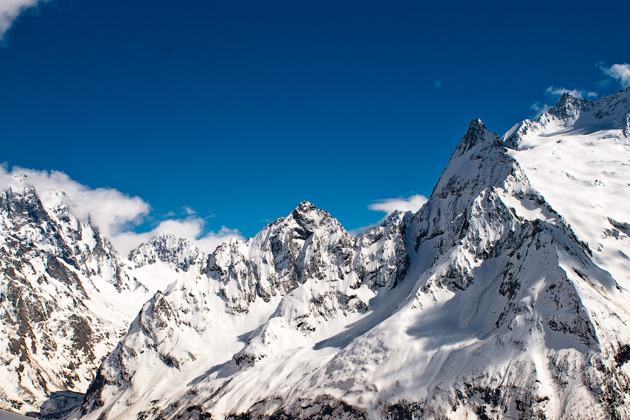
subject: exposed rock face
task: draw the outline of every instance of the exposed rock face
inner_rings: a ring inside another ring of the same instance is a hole
[[[228,309],[236,313],[248,311],[249,303],[259,298],[267,302],[277,296],[284,296],[309,280],[341,284],[340,290],[357,288],[366,283],[371,289],[383,287],[391,288],[402,278],[409,263],[404,241],[405,235],[404,214],[398,212],[356,239],[351,237],[328,212],[318,209],[311,203],[302,202],[291,214],[268,225],[258,234],[247,242],[235,241],[224,243],[209,257],[206,272],[208,276],[221,282],[219,294],[225,299]]]
[[[111,351],[124,332],[131,313],[107,304],[103,295],[114,296],[133,294],[146,297],[146,288],[126,274],[115,251],[91,224],[80,221],[73,216],[61,193],[45,192],[45,205],[32,187],[19,184],[0,193],[0,317],[2,324],[0,335],[0,355],[2,362],[0,369],[0,408],[15,411],[38,411],[39,405],[53,392],[62,390],[85,391],[102,359]]]
[[[368,230],[357,238],[358,251],[355,260],[355,268],[362,283],[368,285],[371,289],[382,288],[392,289],[399,282],[403,280],[410,264],[410,258],[406,245],[407,230],[412,214],[395,211],[377,226]]]
[[[316,209],[311,203],[303,202],[287,217],[279,219],[265,227],[260,233],[247,242],[237,241],[222,244],[210,257],[208,264],[208,276],[219,280],[223,284],[219,291],[225,299],[229,308],[236,312],[246,312],[249,304],[259,297],[268,302],[272,297],[286,295],[308,279],[321,279],[325,277],[343,281],[350,270],[355,245],[353,240],[340,224],[325,211]]]
[[[203,258],[203,253],[194,245],[189,240],[169,234],[160,234],[130,252],[129,260],[134,268],[138,268],[161,261],[171,265],[178,271],[188,271],[192,265],[200,263]]]

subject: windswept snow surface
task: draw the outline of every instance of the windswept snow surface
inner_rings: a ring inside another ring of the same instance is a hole
[[[579,239],[587,243],[597,264],[611,273],[614,278],[626,288],[630,287],[630,255],[628,251],[630,228],[630,210],[627,203],[630,192],[630,127],[629,123],[630,91],[627,90],[593,103],[586,102],[567,96],[563,97],[557,106],[543,114],[537,122],[526,121],[510,141],[518,142],[518,150],[510,150],[511,155],[518,161],[532,184],[544,196],[548,203],[565,218]],[[568,118],[558,117],[569,112]]]

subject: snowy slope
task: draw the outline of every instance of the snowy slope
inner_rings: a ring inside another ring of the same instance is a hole
[[[251,240],[226,243],[179,274],[178,280],[147,302],[122,341],[100,367],[83,404],[72,416],[91,419],[146,418],[393,418],[630,418],[629,384],[630,365],[630,298],[628,288],[630,181],[630,89],[590,103],[567,95],[536,121],[525,120],[500,138],[475,119],[452,155],[428,202],[415,215],[396,213],[355,239],[329,214],[304,201],[288,216],[270,224]]]
[[[516,148],[510,152],[518,161],[530,180],[553,207],[566,218],[580,240],[586,242],[593,253],[594,261],[609,272],[626,287],[630,287],[630,251],[628,242],[630,233],[628,206],[630,167],[629,153],[630,133],[630,91],[626,90],[593,103],[563,95],[557,106],[543,114],[537,122],[525,121],[507,141],[516,144]],[[547,182],[551,179],[561,179],[561,182]]]
[[[99,364],[109,353],[124,333],[143,302],[150,296],[150,291],[126,272],[118,256],[109,243],[92,224],[76,218],[67,204],[63,193],[58,191],[37,191],[22,178],[16,178],[12,187],[0,193],[0,343],[0,408],[18,412],[39,411],[40,405],[55,393],[62,391],[85,392]],[[54,404],[48,404],[47,412],[54,409]]]

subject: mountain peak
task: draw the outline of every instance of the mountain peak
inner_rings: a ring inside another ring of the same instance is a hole
[[[135,268],[156,263],[158,260],[171,265],[179,271],[188,271],[190,267],[202,257],[202,253],[190,240],[173,235],[169,233],[160,233],[130,252],[128,258],[133,263]]]
[[[454,151],[451,158],[461,156],[479,144],[493,144],[498,143],[498,138],[496,134],[490,132],[480,119],[477,118],[472,120],[466,133]]]
[[[479,118],[472,120],[465,135],[463,137],[460,143],[460,145],[464,146],[467,151],[469,149],[483,139],[486,133],[490,133],[487,128]]]
[[[572,95],[568,92],[564,92],[554,107],[548,110],[548,113],[562,119],[569,118],[575,118],[584,107],[586,104],[591,103],[587,100],[583,100]]]
[[[472,128],[477,128],[486,129],[485,125],[484,124],[480,118],[474,118],[469,125],[469,130]]]
[[[17,183],[9,186],[5,190],[9,195],[17,197],[24,197],[28,196],[37,195],[35,188],[31,185],[25,182],[25,178],[23,179],[19,179]]]
[[[9,196],[18,197],[22,197],[22,198],[30,196],[37,195],[35,188],[29,181],[27,173],[15,173],[9,177],[5,178],[5,183],[0,188],[3,192],[7,192]]]
[[[306,201],[303,201],[298,205],[294,211],[296,212],[303,213],[307,213],[316,210],[316,206],[310,202],[305,200]]]

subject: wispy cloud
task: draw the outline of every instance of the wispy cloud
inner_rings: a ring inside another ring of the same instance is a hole
[[[536,118],[546,111],[550,108],[550,105],[546,104],[542,104],[539,102],[532,104],[530,107],[531,110],[535,112],[535,116]]]
[[[162,221],[151,231],[138,233],[133,228],[147,220],[150,212],[150,205],[139,197],[132,197],[112,188],[90,188],[71,179],[67,174],[57,171],[41,171],[14,167],[9,171],[6,166],[0,166],[0,190],[5,190],[10,187],[19,188],[25,184],[33,186],[44,203],[58,201],[57,192],[63,192],[65,195],[63,199],[77,217],[84,221],[89,220],[98,227],[101,233],[110,240],[116,249],[124,256],[132,249],[159,233],[169,233],[192,240],[202,251],[211,252],[224,240],[242,237],[238,231],[223,227],[217,232],[206,232],[204,228],[207,221],[190,211],[185,218],[168,218]]]
[[[186,213],[188,215],[195,215],[197,212],[191,208],[187,206],[184,206],[183,209]]]
[[[598,63],[598,67],[603,71],[605,75],[614,79],[617,80],[624,89],[630,87],[630,64],[614,64],[610,67],[606,67],[603,63]]]
[[[376,211],[380,211],[389,214],[397,210],[402,211],[410,211],[415,212],[421,208],[427,201],[427,198],[421,195],[414,195],[407,198],[396,198],[380,200],[368,206],[368,209]]]
[[[0,42],[4,39],[5,34],[10,28],[19,15],[25,10],[45,1],[46,0],[0,0]]]
[[[235,238],[242,239],[243,237],[237,229],[230,229],[224,226],[217,232],[210,231],[204,233],[205,220],[199,217],[194,216],[190,216],[183,219],[169,219],[161,221],[158,226],[148,232],[138,233],[130,230],[121,232],[116,235],[111,239],[116,249],[125,256],[133,249],[142,243],[147,241],[159,234],[171,234],[179,237],[188,239],[204,252],[210,253],[220,244],[225,241]]]
[[[559,87],[550,86],[544,91],[553,97],[559,97],[565,93],[569,93],[573,97],[581,99],[588,98],[594,98],[598,96],[596,92],[574,89],[559,88]]]
[[[150,212],[150,206],[139,197],[132,197],[110,188],[100,188],[92,189],[73,180],[67,174],[57,171],[42,171],[13,167],[10,172],[6,167],[0,167],[0,187],[3,191],[9,187],[22,187],[26,184],[31,185],[42,195],[41,199],[54,198],[49,194],[54,191],[65,192],[65,200],[71,207],[76,216],[84,220],[91,219],[99,228],[104,235],[111,237],[132,226],[141,223],[142,219]]]
[[[407,211],[416,212],[428,201],[427,198],[421,195],[414,195],[407,198],[401,198],[403,197],[388,199],[383,199],[369,205],[368,209],[375,211],[383,212],[388,215],[395,211]],[[351,236],[355,237],[362,234],[371,228],[377,226],[379,223],[374,223],[369,225],[356,228],[348,231]]]
[[[202,236],[196,238],[195,242],[199,248],[206,252],[211,252],[215,250],[222,242],[231,240],[235,238],[238,239],[244,239],[238,229],[232,229],[222,226],[220,230],[216,232],[209,232]]]

